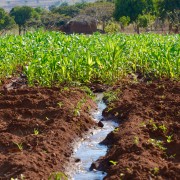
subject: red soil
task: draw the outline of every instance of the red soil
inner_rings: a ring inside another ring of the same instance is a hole
[[[83,91],[76,88],[31,88],[15,89],[8,91],[7,85],[4,90],[0,90],[0,166],[0,179],[20,178],[21,174],[27,179],[37,180],[39,179],[46,180],[52,172],[63,172],[66,164],[72,152],[72,142],[74,142],[76,138],[81,136],[85,132],[94,125],[94,124],[89,115],[89,109],[95,107],[94,103]],[[11,84],[10,87],[15,86]]]
[[[162,81],[146,82],[139,82],[139,83],[130,81],[122,83],[116,84],[112,89],[113,92],[120,90],[117,100],[109,104],[104,112],[104,116],[116,118],[120,124],[119,128],[107,136],[103,143],[109,145],[109,150],[106,156],[101,158],[98,164],[100,163],[99,169],[107,172],[106,180],[129,179],[141,179],[145,180],[149,179],[176,180],[180,179],[180,100],[180,82],[167,80],[160,80]]]

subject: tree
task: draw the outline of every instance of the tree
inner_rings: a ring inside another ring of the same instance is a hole
[[[124,27],[128,25],[130,21],[130,17],[126,16],[122,16],[122,18],[121,16],[119,20],[121,27],[121,28],[124,32]]]
[[[10,12],[10,15],[14,17],[15,22],[18,24],[19,28],[19,34],[21,34],[22,28],[25,30],[26,22],[32,18],[34,14],[34,12],[35,12],[33,8],[26,6],[21,6],[23,7],[16,6],[18,7],[14,7]]]
[[[158,5],[160,18],[161,18],[164,22],[166,18],[169,22],[169,33],[172,29],[174,25],[178,32],[180,19],[178,13],[179,15],[180,7],[180,1],[178,0],[159,0]]]
[[[0,8],[0,31],[3,30],[7,30],[13,28],[15,24],[15,22],[13,18],[9,16],[10,15],[6,12],[5,11],[3,8]]]
[[[60,6],[56,8],[54,8],[50,11],[53,13],[58,13],[65,16],[69,16],[73,18],[74,17],[78,15],[80,11],[81,10],[74,5],[70,5],[72,6]]]
[[[61,25],[65,25],[71,18],[72,17],[61,15],[62,14],[48,12],[48,13],[42,15],[41,18],[41,26],[45,27],[47,29],[59,29]]]
[[[119,32],[119,28],[120,28],[118,23],[114,21],[110,20],[112,21],[109,21],[105,28],[105,32],[108,33],[114,33]]]
[[[83,14],[89,15],[90,16],[94,18],[99,22],[102,22],[103,28],[103,32],[105,27],[106,22],[107,22],[112,18],[114,10],[115,6],[114,8],[114,3],[106,2],[97,2],[95,3],[89,3],[89,5],[84,8],[81,12]]]
[[[161,18],[166,18],[167,11],[168,12],[173,12],[175,10],[180,10],[180,1],[178,0],[159,0],[158,3],[159,10]]]
[[[138,29],[139,31],[139,27],[146,28],[150,25],[152,25],[152,22],[154,22],[155,18],[156,17],[150,14],[144,14],[142,15],[140,14],[137,19],[137,23]]]
[[[114,16],[116,20],[119,20],[120,17],[125,16],[129,16],[131,21],[132,22],[133,22],[138,18],[139,14],[147,13],[152,12],[154,11],[153,0],[117,0],[115,4],[115,9]]]

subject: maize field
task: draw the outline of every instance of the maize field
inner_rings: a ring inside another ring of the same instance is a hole
[[[180,77],[180,35],[168,35],[148,34],[134,35],[114,34],[102,35],[98,33],[89,36],[73,34],[71,35],[67,35],[57,32],[48,32],[38,31],[34,33],[29,33],[23,36],[8,35],[0,38],[0,79],[9,77],[16,71],[17,67],[23,67],[23,71],[27,76],[29,85],[33,85],[35,82],[42,86],[51,86],[55,84],[59,84],[65,82],[77,82],[86,83],[98,80],[99,82],[109,83],[113,82],[129,74],[140,72],[145,76],[166,77],[176,79]]]

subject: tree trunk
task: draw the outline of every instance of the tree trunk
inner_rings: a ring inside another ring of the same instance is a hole
[[[172,23],[169,23],[169,33],[171,33],[172,29]]]
[[[140,34],[140,29],[138,24],[136,28],[137,34]]]
[[[22,26],[19,25],[19,35],[21,35],[22,30]]]

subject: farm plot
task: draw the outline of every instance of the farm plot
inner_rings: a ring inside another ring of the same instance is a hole
[[[180,35],[162,35],[152,34],[130,35],[116,34],[108,35],[95,34],[91,36],[79,35],[67,35],[56,32],[48,32],[38,31],[21,36],[5,36],[0,38],[0,134],[1,138],[0,143],[0,179],[19,178],[23,175],[26,179],[46,179],[54,172],[63,172],[72,152],[72,142],[95,125],[89,114],[90,109],[95,107],[94,102],[86,95],[91,93],[88,88],[82,87],[86,85],[95,90],[107,90],[106,94],[108,105],[103,114],[107,117],[112,116],[120,122],[120,127],[108,135],[103,142],[110,147],[107,155],[99,160],[97,169],[103,170],[107,172],[105,179],[119,179],[137,178],[148,179],[155,178],[164,179],[168,178],[179,179],[179,140],[179,103],[180,87],[179,83],[180,73]]]

